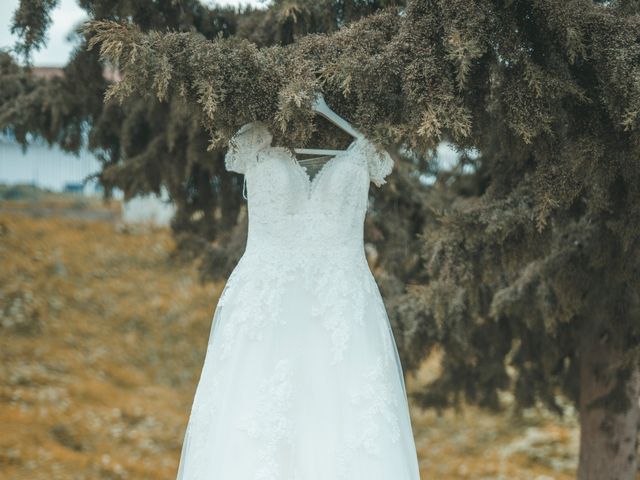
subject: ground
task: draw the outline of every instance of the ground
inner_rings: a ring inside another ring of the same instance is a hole
[[[176,259],[169,230],[126,226],[118,222],[118,205],[105,206],[96,201],[38,198],[36,202],[0,201],[0,480],[75,479],[175,479],[182,439],[205,352],[212,315],[223,284],[200,283],[195,265]],[[542,410],[529,410],[519,419],[507,412],[497,415],[464,406],[460,411],[424,412],[411,405],[414,432],[420,460],[422,479],[447,480],[459,479],[564,480],[574,478],[577,454],[577,423],[571,410],[563,420]],[[434,354],[417,374],[406,379],[410,391],[433,376],[439,359]]]

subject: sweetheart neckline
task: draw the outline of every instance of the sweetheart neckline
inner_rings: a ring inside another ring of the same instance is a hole
[[[305,167],[300,164],[294,154],[286,147],[268,145],[260,151],[278,151],[284,154],[290,162],[295,170],[300,172],[301,179],[305,185],[306,195],[306,200],[309,201],[312,199],[320,179],[324,176],[325,172],[334,162],[336,160],[349,153],[361,142],[366,141],[366,137],[355,137],[346,149],[340,152],[325,162],[318,172],[317,172],[312,179],[307,172]]]
[[[306,167],[302,166],[291,152],[287,151],[288,155],[294,166],[294,168],[302,173],[302,178],[305,183],[307,194],[307,200],[312,199],[315,191],[320,180],[326,172],[325,171],[334,163],[334,161],[350,152],[360,140],[365,138],[355,138],[346,149],[340,152],[325,162],[312,179],[308,173]]]

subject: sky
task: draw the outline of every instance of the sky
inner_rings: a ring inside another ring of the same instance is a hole
[[[75,26],[86,19],[85,12],[79,8],[75,0],[59,0],[58,6],[52,13],[52,24],[48,31],[48,41],[46,47],[33,53],[33,63],[37,66],[61,66],[65,64],[70,56],[73,46],[67,39],[68,35]],[[9,32],[14,11],[19,4],[19,0],[0,0],[0,49],[9,49],[13,47],[17,38]],[[265,5],[263,0],[207,0],[203,0],[202,4],[209,5],[215,4],[224,5],[230,5],[251,4],[257,6]]]

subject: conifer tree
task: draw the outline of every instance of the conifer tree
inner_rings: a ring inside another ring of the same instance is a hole
[[[640,255],[640,5],[637,1],[545,0],[413,0],[406,5],[387,3],[276,1],[265,11],[234,12],[203,7],[193,0],[158,2],[81,2],[91,15],[80,43],[94,49],[77,52],[63,81],[41,85],[26,79],[0,102],[0,127],[37,133],[62,145],[83,121],[91,124],[90,146],[105,152],[102,180],[133,194],[168,185],[180,212],[174,226],[177,233],[188,231],[199,218],[210,231],[189,237],[239,246],[230,239],[241,230],[240,180],[222,170],[222,157],[227,140],[244,122],[258,119],[268,122],[277,143],[290,147],[310,142],[340,142],[333,129],[316,118],[310,108],[314,92],[321,90],[330,105],[368,136],[386,146],[396,158],[396,171],[388,187],[376,192],[367,235],[380,247],[380,275],[406,368],[414,368],[435,344],[444,348],[442,375],[415,398],[425,405],[447,405],[461,400],[499,409],[501,392],[511,391],[519,407],[541,404],[560,412],[559,397],[573,401],[580,412],[581,444],[578,479],[635,479],[640,417]],[[40,44],[51,2],[23,0],[14,24],[22,36],[21,54]],[[97,79],[72,109],[65,109],[74,80],[99,68],[98,57],[120,68],[122,81],[106,85]],[[461,150],[460,162],[451,172],[439,172],[433,187],[424,186],[418,178],[435,169],[434,148],[445,139]],[[210,260],[225,257],[212,246]],[[107,92],[104,106],[96,92]],[[47,104],[45,120],[37,108]]]

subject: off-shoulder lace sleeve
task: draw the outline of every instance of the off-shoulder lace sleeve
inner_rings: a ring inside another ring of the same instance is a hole
[[[391,172],[393,168],[393,160],[386,150],[378,148],[371,143],[367,158],[368,164],[368,168],[370,180],[378,187],[386,183],[385,177],[387,177]]]
[[[230,140],[228,149],[225,158],[225,166],[228,171],[232,171],[243,174],[245,173],[249,166],[257,160],[257,153],[261,150],[270,145],[272,137],[264,124],[256,121],[243,125]]]

